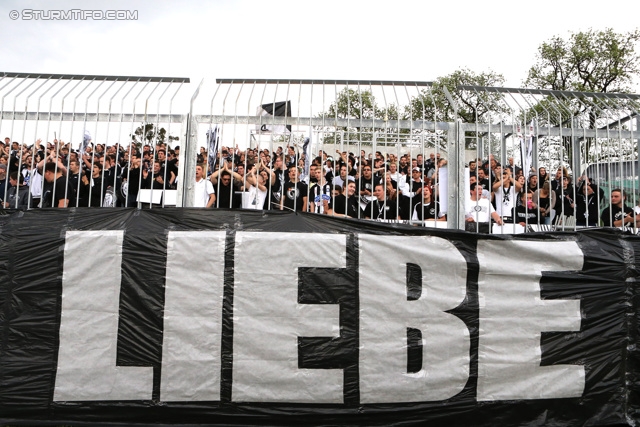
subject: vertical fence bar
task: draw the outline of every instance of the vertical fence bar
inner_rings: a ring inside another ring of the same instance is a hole
[[[185,141],[185,146],[184,150],[181,149],[181,156],[183,151],[185,152],[183,166],[184,173],[180,178],[184,192],[182,196],[183,207],[193,207],[195,202],[195,176],[197,159],[198,141],[197,137],[198,124],[195,118],[194,107],[194,103],[198,96],[204,80],[201,81],[191,98],[190,104],[190,108],[187,121],[187,129]]]

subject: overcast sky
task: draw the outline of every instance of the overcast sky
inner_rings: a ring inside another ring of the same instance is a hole
[[[636,0],[622,0],[607,8],[582,1],[540,0],[534,3],[496,0],[441,2],[395,0],[391,2],[334,0],[316,1],[180,1],[4,1],[0,2],[0,45],[1,71],[23,72],[191,77],[192,81],[219,78],[321,78],[429,81],[464,67],[478,72],[493,70],[506,76],[506,87],[520,87],[540,43],[555,35],[568,36],[570,32],[611,27],[620,32],[630,31],[639,26],[640,8]],[[39,11],[82,9],[137,11],[137,20],[72,20],[60,21],[23,19],[25,9]],[[10,19],[11,11],[19,12],[19,19]]]
[[[505,75],[505,87],[521,87],[541,43],[556,35],[568,38],[571,32],[611,28],[619,32],[632,31],[639,26],[640,10],[637,0],[621,0],[608,8],[572,0],[539,0],[534,4],[500,0],[440,2],[395,0],[390,2],[335,0],[314,1],[255,0],[180,1],[147,0],[47,1],[3,0],[0,4],[0,72],[135,76],[189,77],[192,83],[182,88],[172,112],[187,111],[189,99],[203,78],[205,83],[196,102],[207,104],[200,112],[208,113],[217,78],[323,79],[431,81],[465,67],[477,73],[491,71]],[[114,10],[137,19],[106,20],[86,19],[51,20],[52,11],[94,10],[96,14]],[[21,130],[20,124],[9,121],[0,125],[0,132],[25,141],[42,137],[51,139],[55,130],[34,129]],[[78,144],[84,128],[91,129],[89,125],[77,126],[64,122],[74,130],[57,129],[59,135]],[[241,144],[246,132],[235,128],[223,133],[223,139]],[[252,114],[259,101],[253,100],[241,114]],[[139,110],[153,111],[143,96]],[[13,106],[13,100],[3,98],[3,108]],[[129,129],[120,129],[121,138],[128,138]],[[92,131],[96,139],[104,138],[97,128]],[[316,108],[314,114],[327,109],[327,105]]]

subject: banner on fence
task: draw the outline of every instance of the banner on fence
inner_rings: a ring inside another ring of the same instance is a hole
[[[0,355],[0,420],[4,423],[215,423],[384,424],[439,421],[452,425],[528,424],[542,419],[555,425],[624,424],[638,414],[633,398],[637,384],[637,330],[630,319],[637,317],[634,259],[638,242],[613,230],[503,237],[398,225],[373,224],[309,214],[224,211],[184,209],[102,211],[77,209],[29,211],[0,217],[0,313],[2,324]]]

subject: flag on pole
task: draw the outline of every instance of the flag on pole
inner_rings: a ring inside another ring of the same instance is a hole
[[[261,125],[259,129],[256,130],[259,132],[270,132],[276,134],[285,134],[291,132],[291,125],[280,125],[269,123],[269,117],[291,117],[291,101],[282,101],[280,102],[276,102],[264,104],[258,107],[257,115],[265,117],[267,123]]]
[[[92,139],[89,131],[85,129],[82,144],[80,148],[80,154],[81,156],[85,154],[86,150]]]
[[[523,170],[525,177],[530,173],[530,169],[532,164],[532,153],[534,133],[534,124],[533,119],[529,126],[529,133],[525,136],[521,136],[521,151]]]
[[[218,134],[219,130],[217,125],[212,130],[211,128],[207,131],[208,151],[208,165],[207,176],[211,175],[214,171],[217,160],[217,155],[219,143],[219,136]]]

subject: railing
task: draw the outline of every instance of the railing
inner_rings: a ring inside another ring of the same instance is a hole
[[[0,180],[6,208],[49,206],[62,198],[67,206],[195,206],[196,201],[194,177],[198,162],[207,165],[202,173],[214,183],[218,207],[311,210],[318,213],[341,214],[334,209],[338,190],[323,184],[340,175],[339,164],[347,164],[347,174],[357,179],[355,216],[361,218],[376,218],[374,210],[384,207],[383,219],[458,229],[474,228],[467,223],[479,203],[470,203],[470,182],[480,180],[493,199],[494,185],[501,201],[495,205],[501,216],[510,218],[520,196],[510,192],[521,170],[525,180],[516,186],[524,192],[539,188],[541,168],[553,175],[560,168],[558,197],[563,200],[569,195],[573,202],[559,207],[560,229],[577,226],[598,226],[601,222],[592,220],[609,205],[609,192],[617,186],[626,189],[628,205],[638,205],[637,152],[639,95],[571,92],[465,86],[450,90],[424,82],[313,80],[220,79],[211,88],[202,81],[195,90],[185,78],[164,78],[0,73],[0,134],[15,146],[5,149],[7,181]],[[423,221],[425,213],[414,215],[414,204],[436,200],[436,216],[445,213],[447,221]],[[299,180],[311,184],[315,177],[321,185],[291,185],[277,158],[282,149],[282,163],[299,166]],[[524,226],[506,225],[495,228],[507,233],[540,228],[531,218],[524,202]],[[506,198],[500,194],[501,169],[496,169],[496,163],[511,170]],[[595,207],[583,218],[589,199],[581,193],[587,180],[596,195]],[[472,163],[487,162],[491,172],[484,182]],[[10,185],[11,171],[28,180],[24,187]],[[229,184],[222,184],[223,169],[231,169]],[[434,166],[430,157],[446,159],[446,165]],[[428,186],[434,200],[422,198]],[[56,165],[49,173],[44,166],[48,161]],[[562,174],[573,182],[563,187]],[[535,198],[533,210],[543,217]],[[375,196],[378,180],[384,187]],[[550,214],[541,221],[550,225]],[[66,180],[56,180],[61,171]],[[297,191],[299,198],[287,198]],[[322,162],[314,167],[314,158]]]

